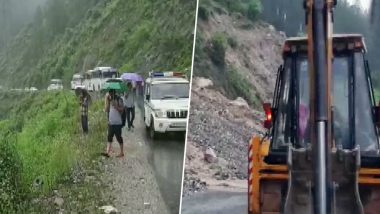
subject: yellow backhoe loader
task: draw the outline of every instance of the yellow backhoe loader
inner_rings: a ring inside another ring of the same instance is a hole
[[[351,34],[333,35],[333,12],[337,2],[333,0],[305,0],[304,5],[308,30],[308,36],[304,38],[290,38],[285,42],[283,50],[283,64],[278,70],[273,102],[263,104],[266,117],[264,125],[267,130],[265,137],[254,136],[251,141],[249,156],[249,214],[273,214],[277,213],[294,214],[373,214],[380,213],[380,149],[379,138],[380,108],[375,101],[369,65],[366,59],[366,48],[364,39],[361,35]]]

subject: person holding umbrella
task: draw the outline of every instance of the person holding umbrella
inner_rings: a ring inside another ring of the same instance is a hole
[[[124,155],[124,151],[122,133],[122,113],[124,110],[123,102],[121,98],[116,94],[116,89],[112,88],[111,88],[106,96],[106,103],[105,109],[108,114],[108,133],[107,140],[108,142],[105,155],[106,157],[110,157],[112,148],[113,137],[115,136],[119,144],[120,148],[120,152],[118,156],[116,157],[123,157]]]

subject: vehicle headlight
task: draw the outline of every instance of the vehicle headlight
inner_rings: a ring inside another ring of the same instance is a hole
[[[155,116],[159,118],[163,118],[166,117],[166,112],[162,110],[158,109],[159,110],[154,110]]]

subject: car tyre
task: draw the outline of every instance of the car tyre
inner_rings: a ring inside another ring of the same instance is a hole
[[[152,118],[151,121],[149,129],[149,135],[152,140],[153,138],[153,140],[157,138],[158,133],[154,130],[154,121]]]

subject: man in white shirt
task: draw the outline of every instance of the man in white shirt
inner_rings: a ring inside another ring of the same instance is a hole
[[[120,146],[120,153],[117,157],[123,157],[124,155],[124,151],[122,133],[122,117],[121,115],[124,109],[123,107],[123,103],[122,99],[118,96],[117,96],[115,91],[111,90],[106,96],[105,105],[105,109],[108,114],[108,132],[107,141],[108,139],[107,149],[106,153],[104,155],[108,157],[110,157],[112,148],[113,137],[115,136]]]
[[[135,117],[135,104],[136,94],[135,87],[134,89],[131,82],[129,82],[127,86],[128,86],[128,91],[124,96],[124,106],[126,110],[126,114],[128,126],[128,130],[130,130],[132,128],[134,128],[133,122]]]

